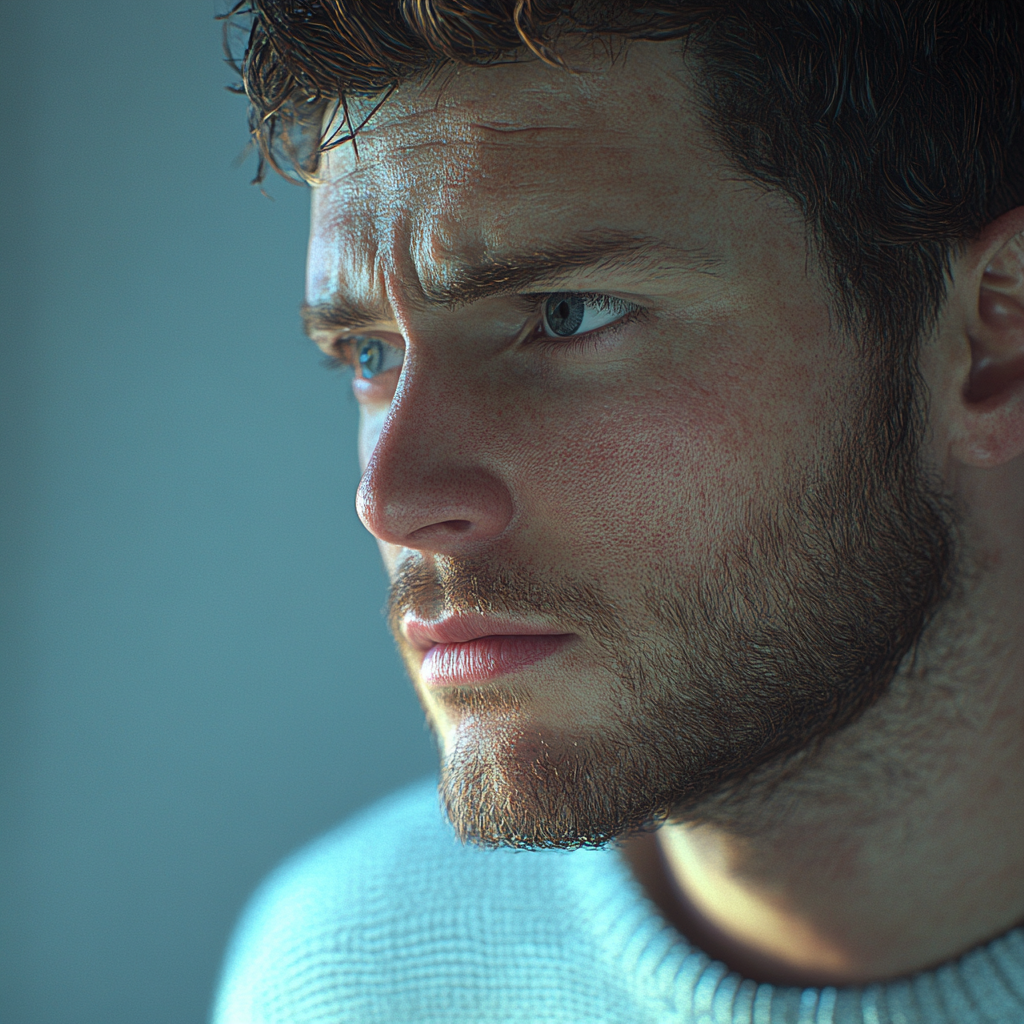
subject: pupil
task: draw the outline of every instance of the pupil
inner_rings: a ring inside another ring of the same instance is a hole
[[[569,336],[575,333],[583,321],[585,310],[585,301],[580,295],[572,293],[561,293],[552,296],[548,299],[545,312],[548,325],[555,334],[561,336]]]
[[[360,344],[358,360],[363,379],[371,379],[380,369],[383,359],[383,352],[381,342],[376,339],[370,339]]]

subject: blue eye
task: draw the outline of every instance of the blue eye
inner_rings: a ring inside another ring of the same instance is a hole
[[[404,354],[401,350],[377,337],[365,336],[357,336],[351,340],[354,362],[359,376],[368,381],[378,374],[402,366]]]
[[[541,328],[547,337],[569,337],[590,332],[614,322],[634,311],[637,307],[613,296],[579,292],[561,292],[549,295],[544,302]]]
[[[547,298],[544,315],[546,324],[555,335],[562,336],[570,336],[577,331],[584,318],[586,307],[584,300],[578,293],[557,293]]]

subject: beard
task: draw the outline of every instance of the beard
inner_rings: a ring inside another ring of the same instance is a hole
[[[665,820],[719,820],[768,778],[774,787],[831,736],[880,699],[954,584],[955,530],[949,504],[928,479],[920,464],[919,429],[900,446],[891,443],[892,389],[880,388],[835,435],[827,459],[814,470],[795,474],[766,504],[751,508],[712,561],[681,582],[671,567],[649,572],[623,607],[595,581],[564,577],[538,568],[448,557],[404,562],[390,592],[389,618],[400,647],[406,646],[397,627],[404,612],[444,609],[533,619],[539,613],[598,647],[616,683],[605,698],[600,728],[555,728],[537,723],[532,694],[515,684],[440,688],[430,697],[458,727],[441,739],[440,797],[460,838],[490,847],[557,848],[596,846],[648,829]]]

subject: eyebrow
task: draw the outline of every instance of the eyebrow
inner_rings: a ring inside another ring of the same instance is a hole
[[[724,262],[722,257],[703,247],[687,248],[672,245],[651,237],[613,232],[590,232],[548,248],[494,257],[480,264],[459,263],[452,267],[443,283],[428,283],[423,286],[421,306],[455,309],[488,297],[509,294],[529,294],[529,289],[544,281],[550,282],[577,270],[625,270],[654,275],[682,272],[717,276]],[[388,319],[381,309],[339,296],[327,303],[301,306],[301,317],[307,334],[327,330],[356,330]]]

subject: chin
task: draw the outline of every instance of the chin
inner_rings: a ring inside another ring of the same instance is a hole
[[[643,830],[662,817],[657,806],[661,794],[637,785],[635,767],[618,742],[607,734],[585,735],[511,717],[497,720],[475,715],[450,726],[444,735],[439,789],[442,803],[455,830],[463,841],[485,846],[539,849],[602,846],[615,839]]]

